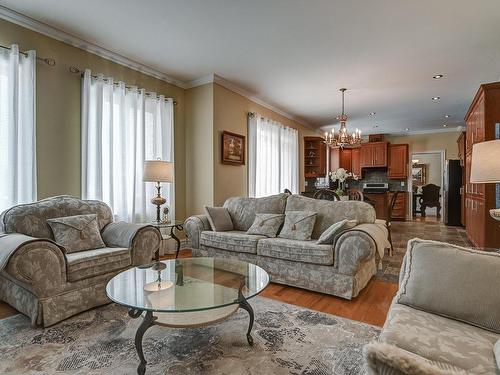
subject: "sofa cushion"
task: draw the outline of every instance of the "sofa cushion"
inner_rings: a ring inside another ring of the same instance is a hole
[[[105,247],[103,248],[66,254],[67,264],[67,276],[69,281],[72,282],[108,273],[129,267],[131,264],[131,256],[129,248],[111,247]]]
[[[100,233],[96,214],[88,214],[48,219],[47,222],[51,228],[53,233],[55,242],[64,248],[67,253],[89,250],[93,249],[102,248],[106,246],[103,241]]]
[[[397,302],[423,310],[458,320],[500,333],[500,288],[491,286],[500,286],[500,254],[477,251],[445,243],[418,239],[414,239],[408,242],[403,279],[397,298]]]
[[[323,232],[333,224],[344,219],[351,220],[356,220],[358,224],[375,222],[375,210],[370,204],[360,201],[328,201],[319,199],[315,199],[297,195],[292,195],[288,197],[286,205],[286,211],[313,211],[317,213],[316,220],[312,235],[312,239],[318,239]]]
[[[231,217],[235,230],[242,231],[247,231],[254,222],[256,213],[263,213],[284,214],[287,198],[289,195],[284,193],[271,196],[259,198],[239,197],[228,198],[223,206],[227,208]]]
[[[496,343],[494,347],[494,353],[496,360],[499,371],[500,369],[500,338]]]
[[[215,232],[211,231],[202,231],[200,239],[200,244],[201,248],[208,247],[220,249],[237,252],[249,253],[256,254],[257,250],[257,242],[261,239],[265,239],[265,236],[257,235],[250,235],[240,231]]]
[[[403,349],[421,356],[443,368],[460,368],[465,370],[469,373],[480,374],[497,374],[496,365],[493,350],[493,345],[499,338],[498,334],[464,323],[419,310],[400,304],[393,304],[388,316],[379,340],[386,343],[395,345]]]
[[[268,237],[276,237],[277,234],[280,228],[283,223],[285,215],[281,214],[256,214],[254,222],[247,232],[247,234],[262,235]]]
[[[333,244],[336,235],[343,231],[348,230],[354,228],[357,224],[355,220],[349,220],[345,219],[341,221],[333,224],[323,232],[319,238],[316,242],[318,244]]]
[[[286,213],[284,225],[279,234],[278,237],[287,239],[300,240],[310,240],[316,218],[316,213],[309,211],[287,211]]]
[[[333,249],[332,245],[318,245],[313,241],[307,241],[277,238],[259,240],[257,246],[257,254],[263,256],[300,262],[327,265],[333,265]]]
[[[208,220],[213,231],[229,231],[234,229],[232,221],[227,208],[223,207],[211,207],[205,206],[204,210]]]

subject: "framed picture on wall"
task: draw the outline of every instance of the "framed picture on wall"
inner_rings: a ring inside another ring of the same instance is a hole
[[[222,151],[222,164],[239,165],[245,165],[245,136],[233,133],[226,131],[222,131]]]
[[[413,164],[412,167],[412,182],[414,186],[421,186],[426,184],[426,164]]]

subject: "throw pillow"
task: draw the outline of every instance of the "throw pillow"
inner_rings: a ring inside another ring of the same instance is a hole
[[[256,214],[255,219],[252,225],[246,233],[249,234],[262,235],[268,237],[276,237],[280,227],[283,223],[285,215],[281,214]]]
[[[333,244],[334,238],[335,240],[336,235],[346,230],[352,229],[357,224],[356,220],[349,220],[345,219],[333,224],[323,232],[319,238],[316,242],[316,244]]]
[[[71,253],[81,251],[105,247],[106,246],[103,241],[100,233],[97,216],[96,214],[88,214],[84,215],[80,215],[48,219],[46,220],[53,233],[55,242],[62,246],[67,253]]]
[[[497,366],[500,370],[500,338],[496,343],[494,347],[494,354],[496,359],[497,365]]]
[[[232,220],[230,216],[229,211],[224,207],[211,207],[205,206],[204,209],[211,227],[213,231],[218,232],[226,231],[230,231],[234,229]]]
[[[310,240],[316,219],[316,213],[308,211],[287,211],[285,217],[285,221],[282,229],[278,236],[279,238],[283,238],[295,240]]]

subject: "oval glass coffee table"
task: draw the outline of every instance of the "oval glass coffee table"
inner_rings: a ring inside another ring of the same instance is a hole
[[[145,374],[146,362],[142,347],[142,340],[145,332],[153,325],[181,328],[194,327],[211,324],[226,318],[241,308],[249,313],[249,324],[246,336],[249,345],[254,344],[251,334],[254,318],[254,312],[248,300],[261,292],[269,284],[269,276],[265,270],[253,264],[242,261],[229,259],[200,257],[201,258],[186,258],[163,261],[165,268],[160,270],[134,267],[117,275],[109,281],[106,287],[106,294],[113,301],[130,309],[128,313],[131,318],[144,317],[135,335],[135,346],[140,362],[137,370],[138,374]]]

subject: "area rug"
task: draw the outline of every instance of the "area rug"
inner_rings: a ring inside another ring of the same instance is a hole
[[[256,297],[250,301],[254,307],[256,319],[253,330],[254,346],[250,347],[247,343],[245,335],[248,323],[248,313],[240,310],[227,320],[205,328],[174,329],[155,326],[148,330],[144,338],[144,350],[148,365],[146,374],[229,374],[302,374],[321,375],[364,374],[362,348],[367,343],[377,338],[380,330],[376,327],[282,303],[261,297]],[[0,321],[0,374],[135,374],[138,362],[133,338],[140,319],[129,319],[126,309],[113,303],[78,315],[47,329],[31,327],[28,318],[18,315]]]

